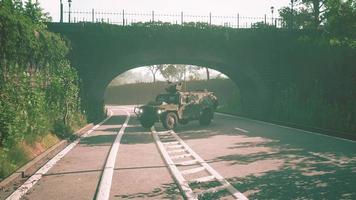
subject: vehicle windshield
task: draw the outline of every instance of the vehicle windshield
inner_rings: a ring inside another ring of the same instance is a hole
[[[156,100],[158,102],[167,102],[168,97],[167,96],[169,95],[165,94],[159,94],[161,95],[157,95]]]
[[[159,94],[161,95],[157,95],[156,100],[156,102],[160,102],[173,103],[178,103],[179,101],[178,95],[166,94]]]

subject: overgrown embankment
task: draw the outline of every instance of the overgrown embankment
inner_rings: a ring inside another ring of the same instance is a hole
[[[36,3],[27,2],[24,6],[20,1],[0,0],[0,7],[0,130],[0,180],[7,176],[19,167],[63,138],[71,134],[73,130],[82,125],[85,120],[80,111],[79,89],[78,85],[79,81],[76,70],[72,68],[66,57],[69,49],[66,43],[59,35],[49,32],[43,22],[48,20]]]

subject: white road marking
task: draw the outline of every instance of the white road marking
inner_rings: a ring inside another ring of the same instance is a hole
[[[199,178],[189,181],[192,182],[198,182],[198,183],[211,181],[215,179],[215,177],[213,176],[207,176]]]
[[[168,166],[169,169],[173,175],[178,184],[178,185],[183,192],[185,196],[188,200],[195,199],[194,196],[192,189],[190,188],[188,183],[178,169],[174,163],[165,149],[164,145],[162,143],[159,138],[157,133],[154,127],[151,127],[151,131],[156,143],[157,147],[159,148],[160,152],[164,159],[164,160]]]
[[[174,131],[172,131],[172,135],[179,141],[181,145],[185,147],[188,151],[202,166],[206,168],[207,171],[219,181],[222,185],[226,185],[226,188],[236,199],[241,200],[247,200],[249,199],[235,188],[226,180],[216,171],[208,164],[196,153],[177,135]]]
[[[96,129],[112,117],[113,113],[109,109],[109,116],[104,120],[102,122],[95,126],[80,137],[70,144],[44,165],[22,185],[7,198],[6,200],[18,200],[30,190],[42,177],[44,175],[60,160],[71,150],[80,142],[80,139],[86,137]]]
[[[333,136],[323,134],[309,131],[304,130],[296,128],[289,127],[281,125],[279,125],[267,122],[251,119],[239,116],[237,116],[229,114],[219,113],[214,113],[221,116],[226,116],[231,118],[235,118],[247,120],[259,123],[275,126],[292,130],[297,130],[305,133],[309,133],[317,135],[331,138],[345,141],[352,142],[356,142],[356,141],[351,140],[343,138],[341,138]]]
[[[219,187],[226,189],[233,195],[235,199],[242,200],[248,200],[245,196],[237,190],[216,171],[188,146],[173,130],[169,132],[175,139],[180,144],[179,146],[186,153],[180,155],[170,156],[168,152],[173,152],[171,151],[166,151],[171,147],[168,145],[164,146],[160,140],[160,135],[162,138],[162,135],[156,132],[154,127],[152,127],[151,130],[153,136],[163,158],[177,183],[187,200],[197,200],[199,194],[194,193],[190,187],[188,183],[193,181],[203,182],[213,180],[215,179],[220,182],[223,187]],[[183,176],[183,174],[195,173],[204,170],[205,170],[212,175],[192,180],[186,180]],[[192,157],[192,160],[174,163],[172,159],[180,157],[181,156],[188,155]],[[202,166],[191,169],[179,171],[179,168],[176,166],[185,165],[191,165],[194,164]],[[219,189],[218,187],[214,189]]]
[[[235,129],[242,132],[246,133],[250,132],[249,131],[239,128],[236,127]]]
[[[117,135],[115,140],[110,150],[105,166],[103,173],[101,177],[99,186],[98,191],[96,196],[96,200],[105,200],[109,199],[110,195],[112,180],[115,164],[115,162],[119,148],[121,139],[128,124],[130,117],[130,113],[125,110],[123,110],[127,113],[127,117],[125,121]]]
[[[206,169],[203,167],[196,167],[198,168],[194,168],[181,171],[182,174],[184,175],[188,174],[192,174],[203,171]]]

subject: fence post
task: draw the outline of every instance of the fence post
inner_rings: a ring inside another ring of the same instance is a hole
[[[211,11],[209,14],[209,24],[211,27],[212,16]]]
[[[240,19],[239,14],[238,12],[237,17],[237,28],[239,28]]]
[[[95,21],[95,16],[94,9],[92,9],[92,23],[96,22]]]
[[[125,11],[123,9],[122,14],[122,18],[123,16],[122,20],[123,18],[123,26],[125,26]]]
[[[68,22],[71,23],[71,4],[68,0],[69,4],[69,8],[68,17]]]
[[[266,26],[267,22],[267,15],[265,13],[264,18],[264,23]]]
[[[152,22],[154,22],[154,11],[152,11]]]
[[[183,25],[183,12],[181,12],[181,25]]]
[[[60,22],[63,23],[63,4],[61,0],[60,5]]]

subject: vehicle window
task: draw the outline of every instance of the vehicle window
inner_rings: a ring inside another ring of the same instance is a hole
[[[156,101],[159,102],[168,102],[168,98],[167,95],[159,95],[156,97]]]

